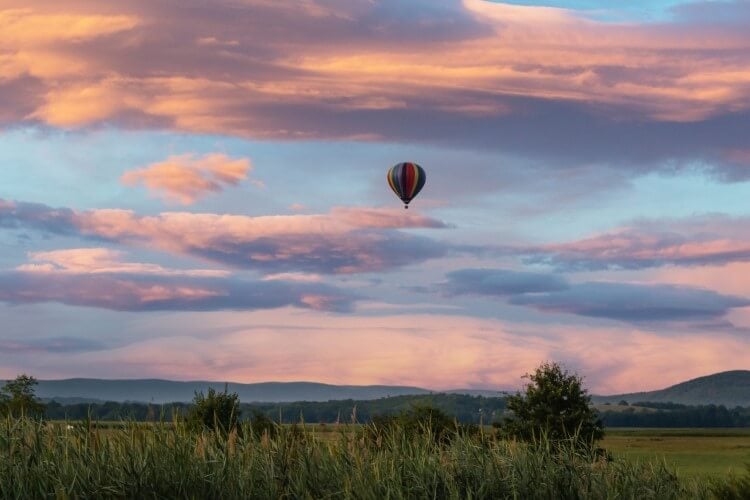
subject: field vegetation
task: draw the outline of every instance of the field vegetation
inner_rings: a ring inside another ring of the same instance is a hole
[[[546,363],[530,376],[524,392],[508,398],[505,417],[491,426],[463,423],[439,409],[423,404],[372,418],[369,424],[358,424],[353,410],[351,424],[283,425],[272,420],[266,413],[256,410],[242,420],[242,408],[236,394],[211,390],[205,395],[198,392],[192,405],[166,419],[163,413],[147,423],[127,421],[101,423],[89,418],[79,423],[42,419],[44,409],[33,393],[34,379],[23,375],[0,390],[0,409],[6,416],[0,420],[0,498],[478,498],[655,498],[750,498],[750,471],[742,472],[738,461],[747,450],[750,432],[729,429],[718,433],[687,431],[612,432],[602,442],[603,426],[578,376]],[[731,460],[735,471],[727,475],[728,466],[715,457]],[[700,469],[707,464],[717,470]]]
[[[674,468],[680,477],[707,477],[724,478],[734,475],[741,475],[750,461],[750,428],[738,429],[652,429],[608,428],[600,445],[615,457],[641,462],[665,461],[669,466]]]
[[[371,400],[335,400],[324,402],[266,403],[239,403],[240,418],[246,418],[261,412],[274,421],[284,423],[294,423],[302,421],[333,424],[351,421],[353,414],[359,423],[370,423],[376,416],[395,415],[414,407],[427,406],[439,409],[464,424],[490,424],[501,420],[507,409],[507,398],[474,396],[454,394],[432,394],[412,396],[400,396]],[[741,428],[750,426],[750,408],[729,408],[714,405],[692,406],[637,402],[628,405],[602,404],[594,406],[605,427],[717,428],[726,427]],[[176,413],[187,415],[192,407],[191,403],[176,403],[160,405],[132,402],[117,402],[61,404],[53,400],[47,403],[44,412],[44,417],[51,420],[79,420],[89,418],[102,421],[120,421],[125,420],[156,421],[162,413],[169,415]]]
[[[220,429],[196,431],[184,422],[146,424],[132,423],[116,429],[102,430],[88,424],[54,424],[6,418],[0,427],[0,498],[64,498],[101,497],[126,498],[391,498],[711,498],[723,484],[681,478],[663,462],[635,462],[628,460],[610,460],[572,446],[552,446],[547,442],[528,443],[496,438],[495,433],[454,433],[438,438],[429,426],[413,433],[397,424],[386,429],[364,426],[337,433],[334,439],[319,439],[315,432],[296,426],[278,426],[274,435],[255,433],[248,421],[227,433]]]

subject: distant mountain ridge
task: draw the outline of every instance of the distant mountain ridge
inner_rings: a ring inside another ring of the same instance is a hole
[[[210,386],[223,391],[225,382],[193,381],[174,381],[155,379],[116,380],[76,378],[63,380],[40,380],[36,390],[37,396],[46,400],[89,402],[101,401],[166,403],[191,401],[196,391],[206,392]],[[368,386],[334,385],[310,382],[271,382],[247,384],[228,382],[229,392],[237,392],[242,403],[261,402],[267,403],[309,401],[314,402],[351,399],[356,400],[370,400],[393,396],[420,395],[441,392],[459,394],[480,395],[486,397],[504,397],[507,391],[498,391],[463,389],[448,391],[435,391],[418,387],[377,385]],[[729,407],[740,406],[750,407],[750,370],[737,370],[718,373],[690,380],[661,390],[611,395],[592,395],[594,403],[616,403],[623,399],[631,403],[640,401],[667,402],[694,405],[717,404]]]
[[[639,402],[668,402],[689,405],[703,405],[712,404],[733,407],[737,406],[750,407],[750,370],[733,370],[696,378],[660,390],[603,396],[594,395],[592,398],[595,403],[616,403],[622,400],[626,400],[630,403]]]
[[[62,380],[40,380],[36,390],[37,397],[47,400],[70,400],[75,399],[88,402],[102,401],[167,403],[172,402],[188,402],[192,400],[196,391],[206,392],[210,386],[222,392],[226,382],[192,381],[173,381],[158,379],[115,380],[75,378]],[[365,386],[333,385],[309,382],[271,382],[247,384],[228,382],[227,386],[230,392],[237,392],[242,402],[281,402],[341,400],[346,399],[369,400],[392,396],[428,394],[433,391],[416,387],[375,385]]]

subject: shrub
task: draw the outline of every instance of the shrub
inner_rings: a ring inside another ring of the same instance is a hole
[[[397,415],[384,415],[374,416],[371,423],[366,429],[369,436],[376,439],[380,436],[393,433],[396,428],[407,436],[429,436],[437,442],[446,444],[461,426],[453,419],[440,410],[429,406],[416,406]]]
[[[235,393],[229,393],[226,385],[223,393],[221,393],[212,388],[208,388],[208,393],[204,396],[203,392],[196,392],[193,401],[193,405],[188,414],[187,420],[192,428],[197,429],[202,429],[215,430],[222,433],[228,433],[233,430],[237,430],[237,423],[240,417],[239,402],[239,396]]]
[[[7,415],[13,417],[27,417],[38,418],[44,415],[45,405],[36,397],[34,388],[38,383],[34,377],[23,374],[18,376],[13,380],[9,380],[0,390],[0,415]]]
[[[266,435],[271,438],[275,437],[277,433],[277,425],[273,420],[263,413],[255,411],[250,419],[249,424],[250,428],[254,435],[261,437],[261,436]]]

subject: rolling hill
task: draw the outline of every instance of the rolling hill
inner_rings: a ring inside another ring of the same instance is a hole
[[[690,405],[703,405],[710,404],[723,405],[728,407],[741,406],[750,407],[750,370],[736,370],[723,372],[697,378],[671,386],[661,390],[604,396],[593,396],[593,401],[600,404],[605,402],[616,403],[621,400],[625,400],[630,403],[639,402],[669,402]]]
[[[55,399],[60,402],[130,401],[159,403],[192,401],[195,391],[206,391],[210,386],[223,391],[224,382],[192,381],[185,382],[154,379],[126,380],[114,380],[77,378],[62,380],[41,380],[35,393],[44,400]],[[724,372],[697,378],[660,390],[603,396],[599,395],[591,396],[595,404],[614,403],[624,400],[630,403],[647,401],[654,402],[669,402],[690,405],[720,404],[728,407],[741,406],[750,407],[750,370],[738,370]],[[229,382],[228,387],[231,392],[237,392],[242,402],[262,402],[266,403],[303,401],[360,400],[371,400],[391,396],[420,395],[438,392],[418,387],[398,386],[365,386],[333,385],[309,382],[274,382],[247,384]],[[487,397],[503,397],[507,392],[465,389],[444,392],[458,394],[481,395]]]
[[[206,392],[210,386],[220,391],[224,389],[224,382],[193,381],[172,381],[156,379],[113,380],[76,378],[61,380],[40,380],[36,390],[37,396],[45,400],[75,400],[88,402],[103,401],[124,401],[161,403],[174,402],[188,402],[192,400],[196,391]],[[432,391],[415,387],[391,386],[343,386],[306,382],[292,382],[286,383],[276,382],[245,384],[229,382],[228,386],[229,392],[237,392],[242,402],[271,402],[324,401],[342,399],[368,400],[391,396],[427,394]]]

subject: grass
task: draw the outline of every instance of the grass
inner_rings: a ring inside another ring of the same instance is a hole
[[[281,426],[276,437],[253,435],[247,426],[239,433],[190,432],[183,424],[129,424],[119,428],[98,429],[87,425],[52,425],[6,419],[0,423],[0,498],[363,498],[525,498],[595,499],[604,498],[672,499],[681,498],[712,498],[708,482],[679,477],[664,462],[638,463],[627,460],[608,461],[570,449],[557,450],[494,439],[488,434],[471,437],[454,435],[448,444],[441,444],[429,433],[407,435],[400,429],[374,436],[352,425],[340,431]]]
[[[725,478],[733,474],[742,474],[745,470],[746,464],[750,463],[750,429],[608,429],[604,440],[600,444],[615,456],[638,462],[664,461],[676,470],[680,477],[702,477]]]
[[[617,458],[643,463],[664,462],[675,471],[679,477],[700,479],[705,478],[725,479],[734,474],[743,474],[750,461],[750,428],[694,428],[684,429],[646,428],[609,428],[600,445]],[[334,443],[339,441],[342,433],[353,437],[364,428],[361,424],[304,424],[303,428],[309,436],[323,442]],[[95,424],[98,429],[107,432],[126,429],[132,424],[125,422],[99,422]],[[489,433],[493,432],[492,427],[488,426],[484,429]],[[63,421],[56,425],[66,425]]]
[[[734,474],[743,474],[750,463],[750,428],[688,428],[684,429],[646,428],[608,428],[600,446],[610,452],[614,457],[642,463],[664,462],[674,469],[679,477],[702,479],[725,479]],[[358,424],[306,424],[305,429],[317,438],[326,441],[337,441],[341,432],[354,433],[363,427]],[[484,428],[488,433],[493,431],[490,425]]]

